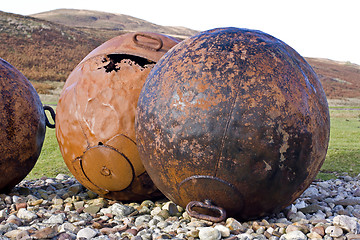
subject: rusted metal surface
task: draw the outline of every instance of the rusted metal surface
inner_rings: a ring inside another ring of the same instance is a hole
[[[141,158],[148,173],[158,188],[171,200],[184,207],[191,201],[211,200],[215,205],[224,208],[228,215],[246,219],[256,218],[278,211],[293,202],[309,185],[315,177],[325,158],[329,139],[329,115],[327,101],[320,82],[313,70],[299,54],[283,42],[263,32],[236,28],[225,28],[206,31],[181,42],[159,61],[149,75],[139,98],[136,121],[137,141]]]
[[[35,164],[39,156],[45,136],[45,116],[42,104],[36,91],[26,77],[15,68],[4,60],[0,58],[0,148],[0,192],[8,192],[28,174]]]
[[[116,37],[104,43],[87,55],[76,68],[72,71],[65,84],[58,103],[56,118],[56,134],[64,161],[74,176],[87,188],[105,197],[120,200],[138,200],[155,197],[161,195],[145,171],[140,159],[136,145],[134,124],[136,104],[142,87],[148,74],[155,64],[169,49],[179,42],[168,36],[152,33],[131,33]]]

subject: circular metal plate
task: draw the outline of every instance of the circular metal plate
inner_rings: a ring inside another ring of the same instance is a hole
[[[109,191],[120,191],[126,188],[130,185],[133,180],[134,176],[134,172],[133,167],[128,160],[121,154],[115,150],[110,147],[104,145],[100,145],[90,149],[85,152],[82,158],[82,168],[85,174],[90,181],[97,186],[101,188],[105,189]]]

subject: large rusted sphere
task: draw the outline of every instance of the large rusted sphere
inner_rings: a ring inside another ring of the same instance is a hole
[[[136,144],[134,124],[136,106],[139,94],[147,76],[157,61],[172,47],[179,42],[174,39],[163,35],[151,33],[131,33],[116,37],[104,43],[87,55],[68,77],[62,92],[57,106],[56,123],[56,134],[62,155],[66,164],[74,176],[86,187],[99,194],[108,198],[120,200],[137,200],[154,197],[161,195],[146,173],[139,156]]]
[[[278,211],[293,202],[309,185],[313,180],[325,159],[329,137],[329,115],[326,97],[318,78],[307,62],[295,51],[283,42],[263,32],[236,28],[225,28],[206,31],[181,42],[166,54],[157,64],[149,75],[139,98],[137,110],[136,126],[138,147],[144,166],[155,184],[168,198],[184,207],[192,200],[201,201],[208,199],[217,205],[226,209],[228,214],[244,219],[254,218]]]
[[[14,67],[4,60],[0,58],[0,157],[0,192],[8,192],[18,183],[25,178],[34,166],[40,154],[45,135],[45,116],[42,104],[36,91],[26,77]]]

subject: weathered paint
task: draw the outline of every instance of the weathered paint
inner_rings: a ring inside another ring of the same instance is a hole
[[[62,91],[57,108],[56,121],[56,134],[62,155],[66,164],[75,177],[87,188],[105,197],[120,200],[137,200],[155,197],[161,195],[148,176],[141,162],[136,145],[134,124],[136,106],[139,94],[147,76],[155,64],[169,49],[179,42],[168,36],[152,33],[130,33],[113,38],[101,45],[86,56],[72,72],[69,76]]]
[[[45,117],[44,110],[39,97],[36,91],[26,77],[14,67],[4,60],[0,58],[0,148],[0,168],[1,172],[0,179],[0,192],[5,192],[9,191],[18,183],[27,176],[35,164],[40,154],[45,135]]]
[[[233,28],[223,28],[203,32],[180,43],[171,50],[158,62],[149,75],[139,98],[136,120],[136,129],[138,146],[141,158],[148,173],[156,185],[168,198],[184,207],[191,201],[203,201],[208,199],[216,205],[225,208],[230,216],[237,216],[243,219],[257,218],[278,211],[293,202],[309,185],[315,177],[325,158],[329,139],[329,115],[327,101],[319,79],[308,63],[294,50],[283,42],[261,31]]]

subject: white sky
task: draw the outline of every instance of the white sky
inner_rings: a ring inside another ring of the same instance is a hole
[[[124,14],[143,19],[159,25],[176,26],[182,26],[198,30],[206,30],[219,27],[234,27],[256,29],[270,34],[285,42],[305,57],[318,57],[341,61],[349,61],[360,65],[360,0],[226,0],[180,0],[176,1],[166,0],[97,0],[63,0],[59,1],[47,0],[3,0],[0,5],[0,10],[3,11],[25,15],[62,8],[68,8],[94,10]]]

